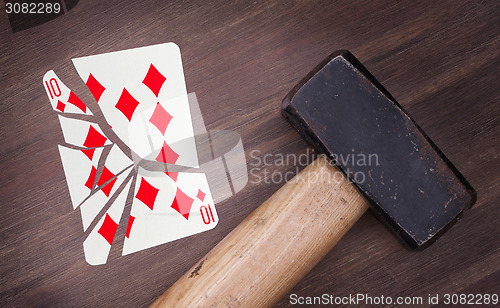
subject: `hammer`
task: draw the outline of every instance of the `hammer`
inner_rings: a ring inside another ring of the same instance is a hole
[[[152,307],[267,307],[277,302],[314,267],[364,213],[370,207],[379,219],[409,248],[426,247],[460,218],[463,212],[475,203],[476,193],[466,180],[388,92],[349,51],[337,51],[330,55],[307,75],[285,98],[282,105],[282,114],[311,145],[324,153],[271,196],[161,296],[153,303]],[[364,155],[365,160],[345,158]]]

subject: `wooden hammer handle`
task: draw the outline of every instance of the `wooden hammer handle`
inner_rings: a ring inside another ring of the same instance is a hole
[[[320,157],[283,186],[241,223],[166,292],[153,303],[152,307],[269,307],[288,293],[326,254],[361,216],[368,207],[368,202],[335,166],[331,165],[324,157]]]

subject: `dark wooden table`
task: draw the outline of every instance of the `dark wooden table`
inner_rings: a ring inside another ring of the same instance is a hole
[[[299,296],[320,296],[324,293],[341,296],[363,293],[373,296],[420,296],[452,294],[500,293],[500,103],[499,70],[500,6],[497,1],[265,1],[218,2],[213,4],[203,1],[145,1],[81,1],[67,13],[41,25],[12,34],[4,8],[0,14],[0,194],[0,306],[36,306],[141,307],[149,305],[258,206],[283,184],[258,181],[252,175],[246,187],[235,196],[217,205],[221,223],[211,231],[122,257],[120,243],[114,243],[107,265],[91,267],[84,259],[82,243],[84,239],[79,212],[72,209],[57,146],[63,140],[56,114],[52,111],[42,85],[43,74],[52,68],[85,102],[94,101],[71,64],[71,58],[173,41],[181,47],[188,92],[196,92],[208,128],[233,130],[241,134],[250,170],[257,154],[305,154],[308,146],[280,115],[280,101],[304,75],[330,53],[338,49],[348,49],[358,57],[413,117],[478,191],[477,205],[430,248],[418,252],[408,251],[399,244],[371,213],[367,213],[328,255],[291,291]],[[296,165],[268,165],[267,172],[296,172]],[[277,304],[282,307],[290,305],[288,295]],[[123,235],[124,225],[117,232]],[[262,177],[263,170],[254,173]]]

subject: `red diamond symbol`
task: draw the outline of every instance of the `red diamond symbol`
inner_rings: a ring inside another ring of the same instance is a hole
[[[84,112],[86,112],[86,105],[71,91],[68,99],[68,103],[70,103],[74,105],[78,108]]]
[[[152,210],[153,210],[154,204],[159,190],[150,184],[143,178],[141,178],[141,181],[139,189],[135,197],[141,201]]]
[[[188,196],[178,188],[177,187],[176,195],[172,204],[171,207],[181,214],[184,217],[188,220],[190,211],[194,200]]]
[[[115,107],[122,112],[129,121],[130,122],[132,117],[135,110],[139,104],[139,102],[124,88],[120,97]]]
[[[84,152],[82,153],[84,154],[92,161],[95,150],[96,149],[84,149],[80,151]]]
[[[129,238],[130,233],[133,223],[135,219],[135,217],[130,215],[129,217],[126,233],[125,237]]]
[[[94,183],[97,169],[96,171],[96,169],[93,165],[89,176],[85,184],[85,186],[91,190],[92,190]]]
[[[58,110],[62,112],[64,112],[65,107],[66,105],[59,100],[58,101],[56,108]]]
[[[147,73],[142,83],[144,84],[158,97],[159,92],[166,79],[155,67],[153,64],[151,64]]]
[[[200,199],[203,203],[206,194],[199,189],[197,194],[197,198]]]
[[[149,121],[164,135],[167,127],[170,122],[172,118],[172,116],[162,107],[160,103],[157,103],[156,107]]]
[[[114,222],[114,221],[106,212],[106,215],[103,223],[101,227],[99,228],[98,233],[102,235],[107,242],[111,245],[113,241],[114,236],[116,232],[118,224]]]
[[[103,146],[107,140],[107,138],[105,137],[100,133],[91,125],[90,125],[85,142],[84,141],[83,146],[88,148],[99,147]]]
[[[94,77],[92,74],[90,74],[86,83],[87,86],[98,103],[101,96],[105,89]]]
[[[163,146],[158,155],[156,159],[156,161],[164,163],[175,164],[179,156],[176,152],[171,149],[165,141],[163,145]]]

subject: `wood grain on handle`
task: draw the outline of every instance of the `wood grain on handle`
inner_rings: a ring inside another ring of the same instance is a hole
[[[326,158],[320,157],[277,191],[238,226],[181,278],[165,293],[153,303],[152,307],[266,307],[271,305],[282,297],[309,272],[363,214],[368,209],[368,203],[356,189],[335,166],[330,165]]]

